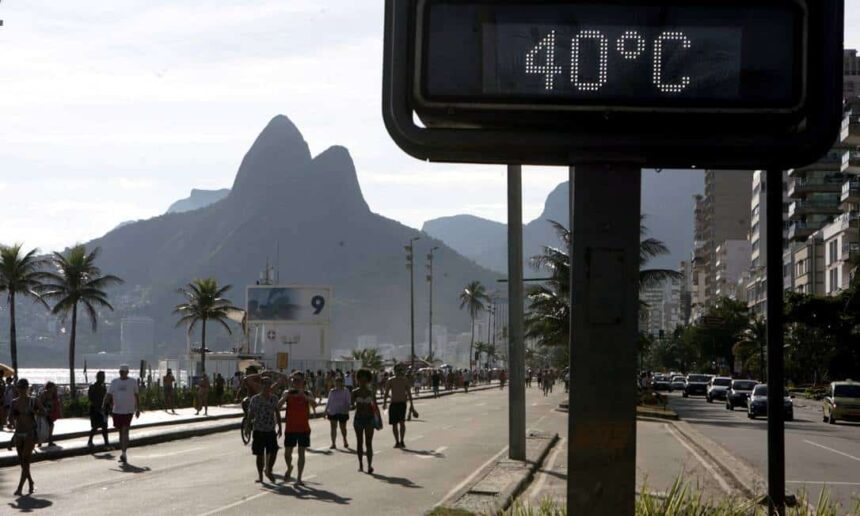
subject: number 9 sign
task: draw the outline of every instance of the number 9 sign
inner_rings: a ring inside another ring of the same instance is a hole
[[[319,315],[324,308],[326,303],[324,297],[320,295],[315,295],[311,300],[311,305],[314,310],[314,315]]]
[[[254,286],[247,289],[247,313],[249,322],[259,322],[295,324],[329,324],[331,317],[331,301],[332,291],[330,287],[303,286]]]

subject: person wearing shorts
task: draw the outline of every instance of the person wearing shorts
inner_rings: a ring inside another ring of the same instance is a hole
[[[353,426],[356,434],[357,448],[357,453],[359,464],[359,471],[364,471],[363,461],[365,452],[366,454],[369,475],[374,473],[372,465],[373,449],[372,443],[375,429],[374,420],[375,418],[373,408],[375,401],[375,392],[370,385],[374,375],[367,369],[362,369],[357,372],[355,378],[359,386],[351,392],[351,405],[355,410]]]
[[[104,442],[105,449],[110,449],[108,434],[108,427],[105,415],[103,411],[104,399],[107,392],[107,388],[105,384],[105,375],[104,371],[99,371],[96,376],[96,382],[88,388],[88,398],[90,403],[89,412],[91,427],[87,446],[93,448],[93,439],[97,431],[101,430],[102,435]]]
[[[300,372],[295,372],[291,380],[291,388],[284,393],[278,406],[285,406],[285,459],[287,468],[284,478],[285,483],[290,479],[292,471],[292,453],[294,448],[298,446],[298,471],[295,486],[303,486],[302,477],[305,464],[306,449],[310,447],[310,435],[311,431],[309,423],[311,410],[315,410],[316,404],[314,394],[304,390],[305,386],[304,375]]]
[[[350,401],[350,391],[345,388],[343,377],[338,376],[335,381],[335,386],[329,391],[326,406],[326,415],[330,422],[331,432],[331,444],[330,449],[336,449],[337,429],[339,425],[342,434],[344,447],[348,449],[349,445],[347,439],[347,423],[349,419]]]
[[[405,441],[404,443],[406,425],[407,401],[411,407],[412,401],[411,386],[407,377],[403,375],[403,367],[395,367],[395,374],[385,383],[385,391],[383,399],[383,411],[388,405],[388,399],[390,394],[392,400],[390,408],[388,408],[389,418],[389,424],[391,425],[395,440],[395,448],[405,448]]]
[[[277,439],[282,435],[282,426],[278,406],[278,399],[272,393],[272,381],[268,378],[262,378],[261,383],[261,392],[251,397],[248,406],[248,414],[252,421],[253,426],[252,441],[252,452],[256,457],[256,463],[258,474],[257,484],[263,482],[264,464],[266,477],[274,484],[275,480],[272,470],[277,457],[278,447]],[[277,434],[274,428],[277,424]]]
[[[123,363],[119,370],[120,377],[112,380],[104,402],[105,407],[110,409],[113,416],[113,423],[120,436],[121,455],[119,461],[123,464],[127,463],[127,450],[129,439],[129,433],[132,417],[140,418],[138,381],[129,378],[129,366]]]

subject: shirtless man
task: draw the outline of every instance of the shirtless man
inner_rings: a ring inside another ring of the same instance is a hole
[[[383,411],[387,408],[389,395],[391,395],[391,406],[389,410],[389,424],[391,425],[395,440],[395,448],[405,448],[404,440],[406,427],[405,423],[408,401],[411,412],[412,401],[411,386],[407,377],[403,375],[403,370],[402,366],[397,366],[395,370],[394,376],[388,379],[385,385],[383,404]]]
[[[167,372],[162,381],[163,385],[165,400],[165,406],[166,410],[175,414],[174,390],[175,378],[170,367]]]

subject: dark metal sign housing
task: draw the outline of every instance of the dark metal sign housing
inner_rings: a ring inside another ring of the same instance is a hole
[[[383,111],[388,132],[402,149],[416,158],[438,161],[564,165],[603,162],[629,163],[645,167],[792,168],[816,161],[835,141],[842,118],[842,62],[843,0],[453,0],[386,0]]]

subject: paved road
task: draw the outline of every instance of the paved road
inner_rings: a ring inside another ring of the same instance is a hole
[[[656,421],[637,421],[637,489],[659,494],[668,491],[679,476],[693,489],[700,488],[705,499],[716,499],[726,496],[731,487],[703,457],[687,444],[670,424]],[[562,438],[551,454],[521,499],[531,505],[538,505],[545,497],[561,501],[566,499],[567,465],[567,414],[557,412],[548,416],[544,424],[551,430],[559,433]]]
[[[795,410],[795,421],[786,423],[786,476],[788,490],[796,491],[805,490],[814,502],[825,485],[834,498],[847,509],[853,507],[860,495],[860,424],[842,423],[834,426],[822,423],[820,406],[815,402],[796,400],[797,406]],[[765,478],[767,469],[766,434],[766,419],[749,420],[743,410],[728,411],[721,403],[708,404],[700,397],[683,399],[678,394],[670,394],[670,406],[686,421],[692,424],[702,433],[721,444],[733,454],[753,467]]]
[[[307,488],[299,489],[282,484],[261,486],[254,483],[256,472],[250,449],[241,445],[237,431],[129,450],[129,467],[118,466],[115,452],[35,464],[32,471],[37,484],[37,496],[20,498],[0,497],[0,513],[37,510],[41,514],[120,514],[124,513],[201,515],[218,514],[419,514],[435,505],[490,459],[503,451],[507,441],[507,391],[492,390],[416,402],[422,420],[409,425],[406,437],[407,450],[395,450],[388,425],[375,440],[375,476],[358,473],[356,455],[346,451],[329,452],[328,421],[312,421],[312,444],[315,450],[309,454],[305,477]],[[546,421],[561,397],[560,393],[546,400],[534,388],[528,393],[529,428],[546,429]],[[0,469],[0,493],[11,493],[16,488],[18,468]],[[275,471],[283,475],[284,459],[280,457]]]

